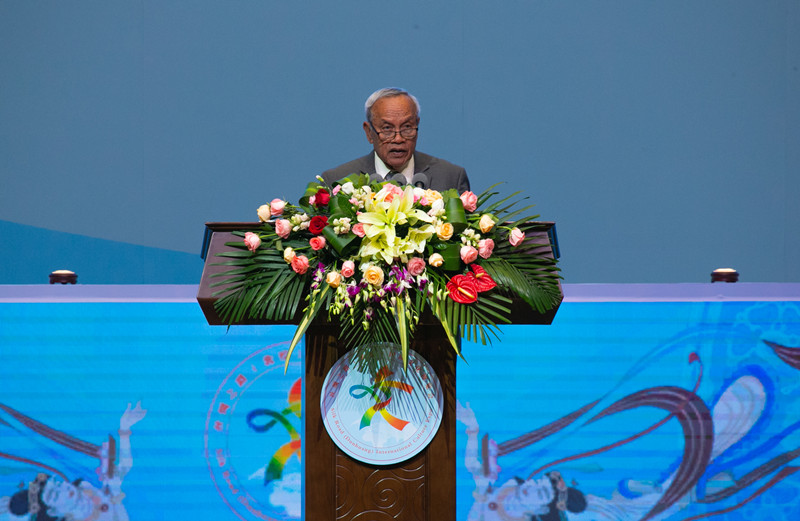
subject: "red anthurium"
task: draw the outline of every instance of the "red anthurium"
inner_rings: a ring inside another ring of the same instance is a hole
[[[477,301],[478,293],[478,289],[475,277],[471,275],[454,275],[446,285],[451,299],[459,303],[466,304]]]
[[[477,286],[478,292],[484,292],[493,289],[497,284],[486,271],[484,268],[476,264],[471,264],[470,269],[474,272],[468,275],[468,276],[475,279]]]

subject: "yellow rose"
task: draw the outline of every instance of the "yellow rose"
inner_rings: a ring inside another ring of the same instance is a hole
[[[444,261],[443,257],[440,253],[435,253],[430,256],[428,263],[432,266],[437,267],[441,267]]]
[[[294,251],[291,247],[286,247],[283,253],[283,257],[285,261],[285,262],[290,263],[293,261],[296,256],[295,252]]]
[[[370,265],[364,272],[364,279],[371,285],[375,286],[379,286],[383,283],[384,279],[384,274],[382,270],[379,266],[374,265]]]
[[[434,201],[443,199],[442,194],[439,192],[434,190],[429,189],[425,190],[424,195],[427,200],[429,204],[432,204]]]
[[[480,229],[482,233],[488,233],[494,227],[495,223],[494,219],[488,214],[483,214],[480,219],[479,224]]]
[[[271,216],[271,208],[269,204],[265,204],[260,206],[257,210],[258,217],[261,222],[266,222],[270,220]]]
[[[454,232],[453,224],[449,223],[443,223],[437,227],[436,232],[439,239],[445,241],[449,240],[452,236]]]
[[[340,285],[342,278],[341,274],[337,272],[332,271],[327,274],[326,279],[327,284],[332,288],[336,288]]]

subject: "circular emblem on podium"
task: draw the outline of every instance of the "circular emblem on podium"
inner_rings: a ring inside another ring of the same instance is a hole
[[[372,465],[389,465],[410,459],[425,448],[432,440],[441,424],[443,405],[442,389],[438,378],[428,362],[413,350],[408,350],[408,368],[404,371],[400,346],[391,344],[378,344],[371,346],[380,361],[368,368],[363,364],[352,364],[353,353],[346,354],[333,365],[324,382],[321,397],[321,412],[326,429],[332,440],[343,452],[357,460]]]

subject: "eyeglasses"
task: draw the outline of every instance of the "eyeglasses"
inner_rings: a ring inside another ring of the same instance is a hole
[[[418,127],[408,126],[404,126],[398,130],[386,128],[379,130],[378,131],[370,121],[369,124],[372,129],[379,137],[381,141],[386,142],[393,140],[398,133],[403,139],[412,139],[416,137],[418,132]]]

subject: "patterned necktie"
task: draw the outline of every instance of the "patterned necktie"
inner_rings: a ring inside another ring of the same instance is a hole
[[[390,170],[387,174],[385,178],[386,181],[394,181],[402,185],[407,183],[405,176],[394,170]]]

